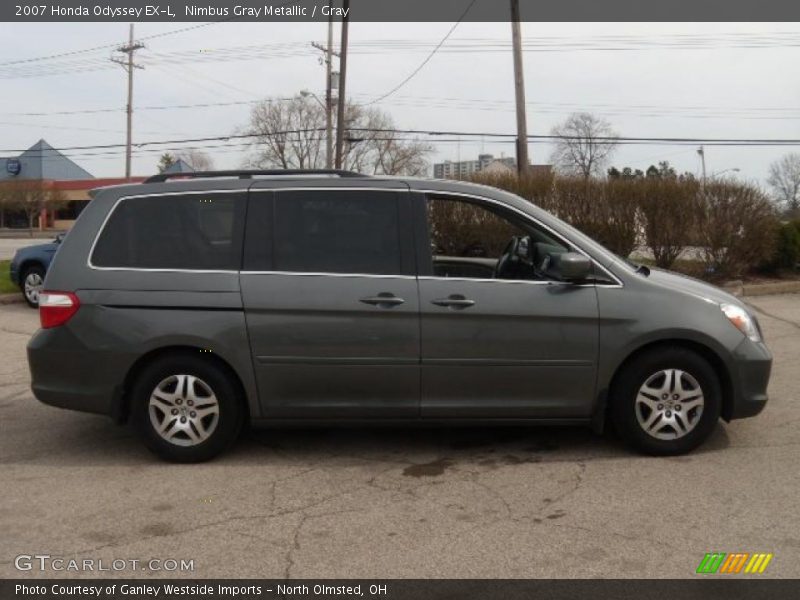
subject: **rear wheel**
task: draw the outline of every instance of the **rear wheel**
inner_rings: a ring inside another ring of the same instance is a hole
[[[665,347],[649,351],[635,358],[624,368],[612,390],[611,416],[617,430],[628,444],[645,453],[656,455],[674,455],[688,452],[707,440],[721,413],[721,389],[717,375],[709,363],[697,353],[681,347]]]
[[[43,289],[43,284],[45,275],[45,271],[40,265],[34,265],[27,268],[22,275],[22,289],[23,295],[28,305],[34,308],[38,308],[40,291]]]
[[[179,355],[160,359],[146,367],[140,374],[131,391],[134,419],[147,447],[164,459],[177,462],[201,462],[212,458],[226,449],[235,441],[242,427],[244,414],[238,389],[226,371],[210,361],[188,355]]]

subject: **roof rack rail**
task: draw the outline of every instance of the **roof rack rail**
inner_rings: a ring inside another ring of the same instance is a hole
[[[251,179],[257,176],[286,176],[309,175],[328,175],[342,177],[369,177],[358,172],[336,169],[275,169],[273,170],[229,170],[163,173],[154,175],[146,179],[142,183],[158,183],[165,182],[170,179],[186,178],[190,179],[197,178],[236,177],[240,179]]]

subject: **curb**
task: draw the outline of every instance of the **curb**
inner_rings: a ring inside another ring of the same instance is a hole
[[[800,281],[790,281],[769,283],[753,284],[745,284],[741,281],[737,281],[721,287],[726,291],[738,297],[745,296],[759,296],[777,294],[800,293]]]
[[[11,304],[24,303],[25,301],[21,293],[7,293],[3,294],[0,294],[0,305],[6,305]]]

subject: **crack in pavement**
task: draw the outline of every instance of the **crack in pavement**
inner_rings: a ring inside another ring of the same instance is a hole
[[[543,501],[543,505],[538,510],[526,515],[513,516],[511,507],[502,495],[485,484],[476,480],[472,482],[490,492],[502,502],[506,510],[507,517],[496,517],[486,522],[478,523],[454,536],[444,547],[450,548],[467,535],[475,531],[489,527],[507,520],[512,523],[534,522],[538,525],[543,522],[543,513],[576,492],[582,487],[587,466],[582,462],[575,462],[578,468],[572,487],[548,502]],[[474,474],[476,478],[486,471],[475,471]]]
[[[576,525],[572,525],[559,522],[550,522],[546,524],[554,527],[575,530],[604,535],[608,535],[635,542],[645,542],[649,544],[654,544],[674,550],[682,550],[686,549],[645,535],[637,536],[624,534],[617,532],[604,529],[597,529],[590,527]],[[707,543],[707,540],[688,540],[686,541],[691,541],[696,545],[702,546]]]
[[[9,329],[8,327],[0,326],[0,333],[8,333],[14,335],[23,336],[29,338],[32,336],[32,332],[28,332]]]
[[[294,552],[300,550],[300,544],[299,539],[300,533],[305,522],[309,519],[309,515],[303,515],[294,529],[292,537],[292,542],[287,550],[285,554],[286,567],[285,567],[283,576],[284,580],[289,580],[291,576],[291,571],[295,564],[294,557]]]
[[[779,316],[772,313],[754,304],[748,303],[754,310],[762,315],[779,321],[792,326],[800,330],[800,324],[790,319]]]

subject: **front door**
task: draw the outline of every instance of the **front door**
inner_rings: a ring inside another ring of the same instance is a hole
[[[420,285],[422,390],[422,417],[435,418],[580,418],[590,415],[595,385],[598,343],[598,313],[596,291],[593,285],[575,285],[548,280],[538,268],[548,253],[570,251],[569,244],[527,218],[496,205],[458,198],[415,195],[417,201],[425,204],[426,219],[431,251],[421,245]]]
[[[251,191],[249,199],[244,266],[241,276],[241,288],[260,400],[266,417],[307,418],[383,418],[416,417],[419,413],[419,307],[410,228],[400,226],[409,208],[408,193],[394,189],[305,189],[301,190]]]

